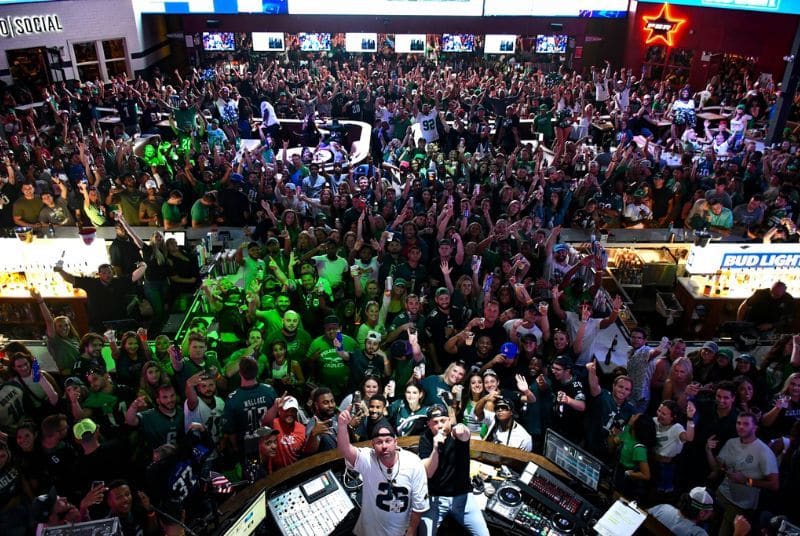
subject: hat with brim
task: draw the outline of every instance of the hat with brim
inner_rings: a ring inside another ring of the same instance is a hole
[[[255,436],[259,438],[263,438],[275,435],[279,435],[279,431],[272,428],[268,426],[264,426],[259,428],[255,431]]]
[[[337,327],[340,323],[338,317],[334,315],[329,315],[325,317],[323,324],[326,328],[328,326],[337,325]]]
[[[716,343],[712,341],[707,341],[701,348],[701,349],[705,349],[710,351],[715,354],[719,352],[719,348],[717,344]]]
[[[721,348],[717,353],[717,358],[722,357],[723,357],[729,360],[733,360],[733,352],[731,349],[727,348]]]
[[[756,365],[756,361],[755,357],[748,353],[743,353],[739,355],[734,359],[735,364],[736,363],[740,362],[738,361],[743,361],[751,364],[751,366],[755,366]]]
[[[714,506],[714,499],[705,487],[695,487],[690,491],[689,495],[692,505],[699,510],[712,510]]]

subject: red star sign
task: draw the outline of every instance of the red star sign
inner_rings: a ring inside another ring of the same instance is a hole
[[[660,40],[668,46],[672,47],[675,34],[680,26],[687,21],[685,19],[675,18],[670,14],[669,4],[663,4],[660,13],[655,16],[643,16],[645,23],[644,28],[648,33],[646,40],[646,45],[651,43]]]

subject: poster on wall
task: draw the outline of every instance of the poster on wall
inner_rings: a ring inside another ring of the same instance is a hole
[[[281,32],[252,32],[252,42],[253,50],[259,52],[265,52],[284,51],[285,49],[284,34]]]
[[[322,2],[318,0],[289,0],[289,14],[296,15],[403,15],[426,16],[482,16],[484,0],[372,0],[368,2],[364,0],[339,0],[335,2]]]
[[[426,45],[426,34],[395,34],[395,52],[405,54],[418,54],[425,53]]]
[[[515,50],[517,35],[486,34],[484,40],[484,53],[489,54],[513,54]]]
[[[345,33],[345,48],[347,52],[361,53],[377,51],[377,33]]]

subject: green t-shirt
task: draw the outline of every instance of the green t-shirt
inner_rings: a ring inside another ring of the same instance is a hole
[[[265,339],[265,348],[270,348],[275,341],[281,340],[286,344],[287,350],[287,358],[292,361],[302,363],[306,360],[312,341],[311,336],[303,329],[299,327],[296,332],[294,337],[288,338],[284,335],[281,329],[282,325],[278,329],[269,333]]]
[[[647,448],[636,440],[633,436],[630,429],[630,425],[626,425],[619,437],[621,441],[620,458],[620,464],[627,470],[639,471],[639,463],[647,461]],[[643,416],[642,418],[647,418]]]
[[[165,202],[161,206],[161,210],[162,218],[164,222],[175,223],[180,223],[182,218],[179,207]]]
[[[332,343],[327,340],[323,335],[313,340],[307,354],[311,357],[319,352],[318,363],[318,376],[317,380],[320,385],[327,386],[336,394],[341,394],[347,384],[349,376],[349,369],[336,351]],[[351,336],[343,335],[342,343],[344,351],[351,352],[358,350],[358,344]]]
[[[39,214],[44,205],[40,198],[36,197],[32,199],[28,199],[21,197],[13,203],[13,216],[22,218],[26,223],[33,224],[38,222]]]
[[[196,222],[201,225],[211,225],[211,212],[208,206],[203,204],[199,198],[193,205],[191,209],[191,218],[192,222]]]
[[[135,191],[124,191],[113,198],[114,203],[118,203],[123,214],[128,223],[133,226],[140,226],[139,213],[139,205],[145,197],[141,192]]]
[[[58,336],[53,337],[47,337],[46,341],[48,350],[50,354],[53,358],[61,374],[65,376],[71,375],[74,364],[80,356],[79,347],[79,339],[65,338]]]

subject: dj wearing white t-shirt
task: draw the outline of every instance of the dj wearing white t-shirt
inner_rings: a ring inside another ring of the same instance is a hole
[[[361,512],[353,532],[358,536],[415,536],[423,513],[429,509],[427,477],[425,468],[417,455],[397,447],[396,432],[390,423],[384,420],[374,426],[372,436],[372,448],[357,448],[350,443],[349,428],[351,417],[348,411],[342,411],[338,416],[337,448],[346,461],[347,467],[361,473],[363,481]]]

